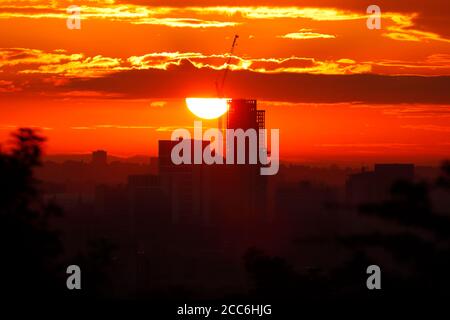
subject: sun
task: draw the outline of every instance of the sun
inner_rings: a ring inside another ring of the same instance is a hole
[[[227,104],[228,99],[218,98],[186,98],[186,103],[189,110],[195,115],[200,118],[205,119],[215,119],[221,116],[227,112],[228,108],[228,102]]]

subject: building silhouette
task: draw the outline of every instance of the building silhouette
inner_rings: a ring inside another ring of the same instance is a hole
[[[244,130],[252,128],[255,129],[263,129],[265,126],[265,110],[257,110],[257,100],[241,99],[232,99],[228,101],[227,128],[232,129],[244,129]]]
[[[107,152],[103,150],[97,150],[92,152],[92,157],[91,162],[93,166],[97,166],[99,167],[106,166],[107,164]]]
[[[171,219],[173,223],[192,224],[206,223],[210,214],[208,193],[210,189],[209,185],[210,181],[209,176],[210,172],[205,164],[194,164],[194,140],[190,140],[191,148],[191,164],[184,164],[176,165],[172,162],[171,155],[173,147],[180,141],[160,140],[158,146],[158,154],[159,158],[158,165],[158,170],[162,185],[165,195],[169,198]],[[202,153],[210,142],[208,141],[201,141]]]
[[[245,224],[245,222],[260,221],[267,216],[267,177],[260,175],[261,164],[257,161],[254,165],[249,163],[249,152],[256,152],[259,161],[258,148],[260,144],[258,129],[265,129],[265,111],[257,109],[257,100],[234,99],[228,101],[228,112],[226,116],[226,129],[243,130],[254,129],[256,133],[256,149],[251,149],[248,137],[245,138],[245,164],[237,164],[237,140],[234,141],[234,164],[194,164],[194,140],[191,140],[191,164],[176,165],[172,162],[171,155],[172,148],[180,141],[160,140],[158,148],[158,170],[164,192],[169,198],[171,220],[176,223],[201,224],[213,224],[234,223]],[[202,141],[202,152],[209,145],[210,141]],[[230,145],[228,140],[225,146],[228,154]]]
[[[257,110],[257,100],[239,99],[232,99],[228,101],[227,124],[227,129],[231,129],[236,130],[241,129],[245,131],[249,129],[252,129],[256,131],[256,159],[259,160],[259,150],[260,145],[265,151],[265,140],[260,141],[259,130],[261,129],[265,129],[265,110]],[[248,139],[245,144],[245,152],[246,150],[245,158],[248,163],[250,157],[249,153],[251,149]],[[237,142],[235,138],[234,144],[234,163],[237,163]],[[227,152],[231,151],[229,145],[227,145]]]
[[[348,202],[352,204],[359,204],[373,202],[379,202],[385,200],[389,194],[391,188],[394,183],[401,180],[405,180],[410,181],[414,180],[414,170],[415,168],[413,164],[375,164],[374,171],[365,171],[364,169],[359,173],[349,175],[349,176],[346,182],[346,197]]]
[[[232,129],[236,130],[241,129],[245,131],[251,129],[256,130],[256,150],[251,148],[249,139],[246,136],[245,145],[245,156],[246,164],[237,164],[237,151],[238,147],[236,137],[233,144],[234,165],[230,168],[230,177],[234,178],[233,183],[235,192],[234,197],[231,201],[235,200],[235,206],[240,209],[242,215],[248,220],[260,220],[267,215],[267,176],[260,176],[260,156],[259,147],[266,151],[266,145],[264,139],[259,134],[259,130],[265,129],[265,110],[257,110],[257,101],[246,99],[232,99],[228,101],[227,124],[227,129]],[[250,164],[250,152],[256,152],[257,164]],[[230,152],[229,140],[227,143],[226,151]]]

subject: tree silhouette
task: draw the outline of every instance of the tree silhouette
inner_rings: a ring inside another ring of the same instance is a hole
[[[254,284],[253,295],[259,297],[271,297],[275,296],[282,297],[290,295],[297,285],[297,275],[287,263],[285,260],[279,257],[271,257],[266,255],[261,251],[255,248],[248,249],[243,258],[246,270],[250,276]]]
[[[87,242],[87,252],[79,254],[73,258],[71,263],[78,265],[82,271],[82,290],[78,292],[72,292],[71,297],[75,296],[79,298],[88,299],[113,298],[113,294],[109,276],[113,262],[113,256],[118,247],[106,238],[95,238]]]
[[[58,234],[50,229],[49,224],[51,217],[60,215],[61,211],[56,205],[45,202],[40,195],[38,185],[33,175],[33,170],[41,164],[42,148],[45,138],[38,134],[33,129],[23,128],[13,134],[8,151],[0,150],[0,252],[1,256],[0,273],[2,279],[0,289],[10,298],[33,296],[42,298],[55,295],[59,288],[64,281],[59,280],[56,259],[63,249]]]
[[[244,263],[253,285],[252,296],[315,302],[350,300],[354,302],[373,302],[410,301],[417,298],[421,300],[448,297],[448,288],[450,284],[450,214],[450,207],[445,214],[435,212],[431,198],[431,192],[438,191],[450,197],[450,161],[445,161],[442,166],[441,175],[434,183],[399,181],[392,186],[389,198],[379,203],[366,203],[358,209],[362,216],[378,217],[378,229],[334,238],[330,240],[351,250],[351,256],[343,265],[331,268],[324,274],[296,272],[283,258],[268,256],[256,249],[250,249],[244,256]],[[366,268],[373,264],[379,264],[382,270],[382,292],[369,291],[366,286]],[[391,256],[387,264],[385,258],[370,254],[376,247]],[[397,226],[397,228],[389,228],[389,233],[383,228],[388,226]],[[384,267],[389,264],[389,268]]]
[[[414,297],[437,298],[446,297],[450,281],[450,275],[448,271],[450,267],[450,212],[449,207],[444,214],[435,212],[431,199],[431,192],[438,191],[450,197],[450,161],[443,163],[440,177],[433,183],[400,181],[392,185],[390,199],[380,203],[369,203],[360,207],[361,214],[377,217],[386,224],[393,224],[399,227],[396,232],[387,233],[380,231],[367,234],[350,236],[341,240],[350,247],[379,248],[390,254],[394,261],[396,271],[387,274],[390,280],[386,284],[398,293],[402,293],[399,297],[406,299]],[[426,296],[422,295],[426,291]]]

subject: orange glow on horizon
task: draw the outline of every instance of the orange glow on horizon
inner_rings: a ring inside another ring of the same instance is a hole
[[[224,91],[226,96],[258,100],[258,108],[266,110],[266,127],[280,129],[281,159],[320,159],[330,162],[337,158],[351,159],[360,164],[360,159],[421,160],[440,161],[450,153],[450,31],[444,21],[450,20],[450,11],[444,10],[445,0],[378,1],[382,13],[380,30],[368,30],[366,4],[356,1],[322,0],[265,0],[256,5],[254,0],[175,0],[154,2],[143,0],[79,0],[75,1],[9,0],[0,2],[0,28],[6,36],[0,38],[0,144],[5,145],[10,133],[19,127],[42,128],[47,139],[46,154],[87,153],[97,149],[105,149],[111,154],[129,156],[137,154],[156,156],[159,139],[168,139],[175,128],[190,128],[196,118],[212,127],[218,125],[216,119],[227,111],[226,100],[194,97],[217,97],[215,83],[228,70]],[[69,30],[66,23],[68,5],[81,6],[81,30]],[[234,34],[240,37],[237,48],[229,53]]]

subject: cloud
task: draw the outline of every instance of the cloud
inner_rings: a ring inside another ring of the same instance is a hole
[[[279,38],[290,39],[298,40],[309,39],[332,39],[337,38],[333,35],[327,34],[325,34],[314,32],[313,33],[311,29],[302,29],[298,32],[285,34],[286,35],[279,36]]]
[[[124,69],[121,66],[121,59],[117,58],[104,57],[100,55],[92,57],[85,57],[81,54],[78,59],[62,63],[46,63],[39,65],[37,69],[28,68],[19,72],[24,73],[36,73],[55,74],[68,76],[91,77],[100,76],[105,73],[108,73]]]
[[[396,107],[392,107],[384,109],[383,112],[386,116],[387,115],[395,116],[399,118],[434,118],[432,119],[441,118],[445,118],[450,117],[450,105],[439,105],[437,106],[414,106]]]
[[[379,148],[383,149],[388,148],[393,149],[417,146],[417,144],[403,143],[341,143],[337,144],[322,144],[318,145],[319,147],[330,148]]]
[[[200,14],[220,14],[230,16],[237,16],[249,19],[296,19],[303,18],[318,21],[336,21],[361,19],[365,17],[365,15],[359,13],[333,8],[318,8],[313,6],[309,7],[289,6],[285,7],[271,6],[210,6],[206,7],[188,7],[183,10],[191,11]]]
[[[366,61],[365,63],[370,64],[374,73],[384,74],[386,73],[412,75],[450,75],[450,54],[442,54],[432,54],[424,59],[408,61],[388,59],[384,59],[377,61]]]
[[[72,126],[71,129],[74,130],[87,130],[108,129],[158,129],[158,127],[152,126],[138,126],[132,125],[134,126],[127,125],[107,124],[100,124],[102,125],[84,126]]]
[[[181,28],[217,28],[232,27],[240,24],[239,22],[202,19],[198,17],[194,17],[195,13],[188,11],[174,8],[138,6],[134,5],[115,5],[113,1],[105,1],[98,3],[91,1],[79,1],[76,3],[55,3],[51,6],[38,1],[34,2],[23,2],[13,1],[12,4],[1,3],[0,8],[0,19],[24,18],[35,19],[68,19],[67,7],[70,5],[76,5],[80,7],[80,20],[99,19],[126,22],[133,24],[159,25],[163,26]],[[185,16],[173,16],[183,14]]]
[[[72,91],[57,93],[57,96],[61,97],[74,98],[99,98],[103,99],[114,98],[118,98],[122,97],[122,95],[113,93],[98,91],[93,91],[85,90],[83,91]]]
[[[150,103],[150,107],[155,108],[161,108],[166,106],[167,104],[167,102],[165,101],[154,101]]]
[[[102,56],[88,57],[82,54],[70,54],[62,50],[48,52],[32,49],[16,49],[0,49],[0,70],[5,77],[0,87],[22,89],[21,96],[34,96],[38,95],[53,96],[57,98],[110,98],[131,99],[149,98],[153,99],[182,98],[189,96],[216,96],[215,82],[222,74],[228,55],[207,55],[200,53],[188,53],[173,52],[153,53],[125,58],[106,57]],[[450,103],[450,77],[388,76],[366,74],[376,62],[359,63],[347,58],[330,61],[324,61],[301,57],[277,58],[254,58],[233,56],[231,60],[230,72],[225,88],[226,94],[230,96],[252,97],[264,100],[325,103],[346,102],[395,103],[420,103],[441,104]],[[429,56],[429,65],[445,64],[449,57],[444,54]],[[9,92],[0,92],[1,95],[14,94]]]
[[[421,130],[437,132],[450,133],[450,126],[445,126],[433,125],[430,124],[426,125],[407,125],[401,126],[401,128],[408,129],[417,130]]]
[[[88,57],[83,54],[69,54],[62,50],[56,50],[52,52],[45,52],[41,50],[20,48],[0,49],[0,71],[18,74],[46,74],[57,75],[61,77],[100,77],[104,75],[121,71],[157,69],[164,70],[179,66],[184,63],[192,64],[197,68],[209,68],[222,71],[226,66],[229,55],[207,55],[196,52],[171,52],[151,53],[139,56],[132,56],[128,58],[119,58],[100,56]],[[331,74],[353,74],[370,72],[372,67],[368,64],[337,60],[339,61],[327,60],[322,61],[311,58],[296,57],[282,58],[245,58],[237,56],[232,56],[228,66],[232,70],[246,70],[263,73],[279,73],[283,72],[298,73]]]
[[[98,3],[86,1],[79,1],[76,3],[80,8],[81,19],[102,19],[117,20],[142,24],[142,23],[157,24],[160,19],[162,25],[166,25],[165,18],[188,19],[194,16],[200,17],[207,15],[220,15],[228,18],[237,17],[247,19],[283,19],[304,18],[319,21],[332,21],[362,19],[364,15],[359,13],[331,8],[301,7],[295,6],[286,7],[268,6],[212,6],[208,5],[202,6],[186,6],[178,7],[168,6],[163,3],[152,3],[148,5],[123,4],[107,3]],[[67,19],[68,15],[66,10],[69,5],[74,5],[74,3],[57,3],[50,7],[47,2],[25,3],[16,1],[9,5],[4,3],[0,7],[0,18],[31,18],[35,19],[46,18],[52,18]]]
[[[436,33],[423,31],[412,28],[415,26],[414,20],[418,18],[419,14],[415,13],[410,15],[395,15],[395,14],[390,17],[395,24],[387,27],[388,32],[383,34],[384,36],[394,40],[403,41],[411,41],[416,42],[432,40],[436,41],[440,41],[450,43],[450,39],[445,38]]]
[[[164,1],[159,2],[134,0],[122,1],[100,1],[78,0],[75,4],[81,7],[81,19],[98,19],[139,24],[158,25],[179,28],[220,28],[233,27],[250,20],[301,19],[309,19],[313,21],[341,21],[364,20],[368,17],[364,11],[367,6],[356,0],[352,0],[343,2],[335,0],[303,1],[277,1],[275,6],[272,1]],[[382,9],[383,20],[394,24],[388,26],[385,36],[393,40],[408,41],[420,41],[425,40],[448,41],[449,31],[446,23],[449,17],[450,5],[443,0],[420,1],[418,0],[408,1],[408,4],[385,0],[377,3]],[[37,19],[67,19],[66,7],[75,3],[71,1],[64,1],[52,2],[49,6],[48,1],[39,0],[35,1],[3,1],[0,5],[0,19],[22,18]],[[313,35],[294,34],[290,37],[313,37]]]
[[[237,97],[255,98],[261,100],[315,103],[355,102],[380,104],[397,103],[407,103],[450,104],[450,93],[447,89],[450,85],[450,77],[385,76],[375,75],[321,75],[290,73],[261,73],[249,71],[231,71],[225,88],[226,96]],[[216,96],[214,84],[219,75],[218,71],[206,68],[197,69],[191,64],[183,64],[177,67],[166,70],[132,70],[108,75],[104,77],[80,80],[75,79],[67,86],[66,90],[111,90],[116,93],[121,93],[130,98],[150,98],[154,99],[181,98],[189,96]]]
[[[99,3],[94,1],[78,0],[77,2],[86,6],[107,7],[108,11],[102,12],[103,18],[114,19],[143,19],[153,16],[157,17],[198,18],[208,16],[223,17],[228,21],[235,21],[289,19],[309,19],[315,21],[341,21],[364,20],[368,17],[365,13],[368,4],[358,0],[276,0],[215,0],[168,0],[156,2],[152,0],[126,0],[104,1]],[[378,0],[376,4],[382,9],[383,26],[395,25],[383,35],[396,41],[416,41],[429,40],[446,41],[450,40],[450,29],[447,22],[450,18],[450,3],[446,0],[416,0],[404,1]],[[43,3],[43,1],[35,1],[35,3]],[[9,1],[14,4],[18,1]],[[44,2],[47,7],[48,2]],[[123,13],[119,14],[121,9]]]
[[[0,124],[0,130],[5,130],[12,131],[21,128],[32,128],[34,129],[47,131],[54,130],[54,128],[50,127],[44,127],[39,125],[27,124],[20,124],[22,125],[14,124]]]
[[[29,74],[33,73],[56,74],[63,76],[97,76],[117,70],[121,70],[121,58],[116,58],[104,57],[100,55],[92,57],[87,57],[83,54],[69,54],[64,50],[55,50],[51,52],[46,52],[41,50],[24,48],[0,48],[0,70],[4,72]]]
[[[219,21],[215,21],[198,19],[190,18],[148,18],[144,19],[140,19],[131,23],[138,24],[160,25],[165,26],[183,28],[183,27],[196,28],[214,28],[233,27],[241,24],[237,22]]]
[[[120,130],[125,129],[132,130],[136,129],[143,130],[141,129],[147,130],[151,129],[157,132],[171,132],[179,128],[192,129],[195,127],[181,125],[179,126],[142,126],[130,125],[108,124],[99,124],[101,125],[81,126],[75,126],[69,127],[73,130],[90,130],[113,129],[118,129]],[[206,128],[208,127],[203,127]]]
[[[21,91],[21,88],[16,87],[16,86],[13,82],[13,81],[4,80],[0,80],[0,93],[11,93]]]

